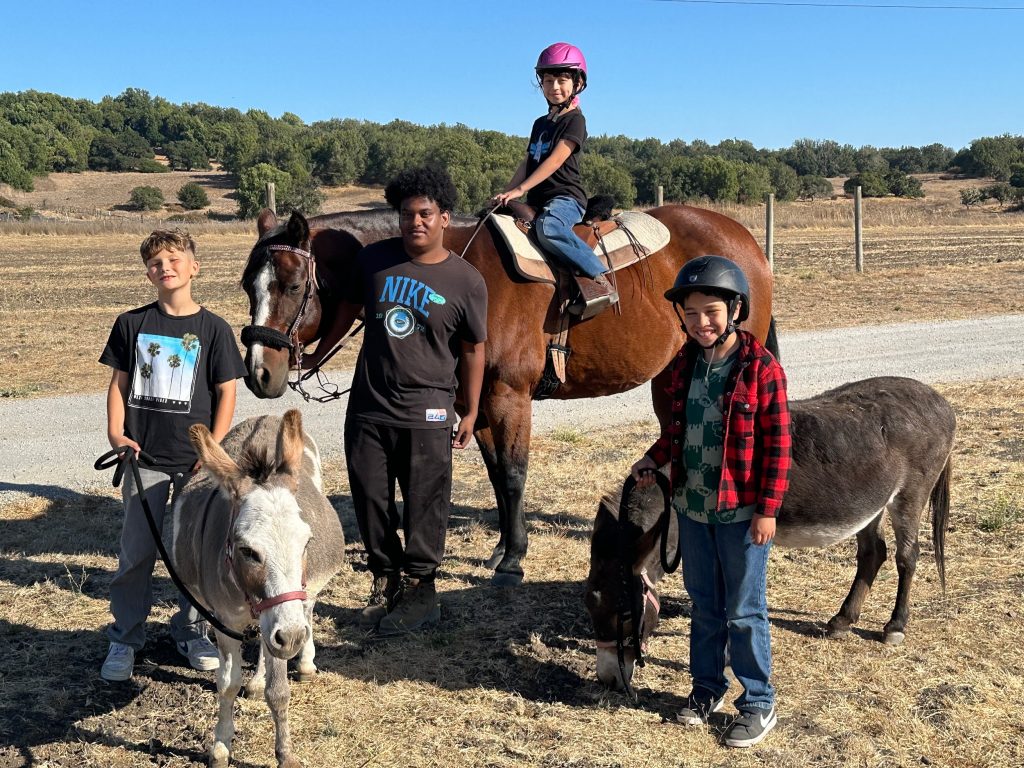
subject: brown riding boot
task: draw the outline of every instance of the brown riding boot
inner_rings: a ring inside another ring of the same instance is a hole
[[[617,292],[606,276],[602,274],[594,278],[593,282],[605,290],[609,298],[609,303],[614,304],[618,302],[619,298]]]
[[[440,606],[437,596],[434,580],[426,581],[405,575],[402,580],[399,596],[395,599],[395,607],[380,620],[378,627],[378,634],[383,636],[409,633],[437,623],[440,619]]]
[[[370,595],[366,606],[361,612],[359,618],[359,624],[365,628],[375,627],[386,614],[393,609],[400,585],[400,578],[398,573],[389,573],[389,574],[374,576]]]

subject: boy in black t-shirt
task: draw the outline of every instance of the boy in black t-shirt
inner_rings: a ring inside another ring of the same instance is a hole
[[[373,577],[372,593],[359,621],[383,635],[409,632],[439,621],[440,611],[434,581],[444,550],[451,495],[451,450],[465,448],[473,435],[483,377],[487,308],[486,285],[477,270],[442,245],[456,193],[448,174],[436,169],[411,169],[400,174],[385,190],[386,200],[399,212],[400,236],[365,247],[357,256],[357,269],[346,300],[364,305],[365,336],[355,371],[345,424],[345,452],[355,511]],[[467,410],[455,429],[454,395],[460,381]],[[403,514],[399,516],[395,495],[395,480],[402,490]],[[404,533],[404,548],[398,534],[400,525]]]
[[[151,456],[154,464],[139,468],[145,497],[160,529],[170,493],[177,493],[199,462],[188,438],[188,427],[199,422],[207,426],[218,441],[228,432],[234,411],[236,379],[246,373],[230,327],[224,320],[198,305],[191,296],[191,283],[199,270],[194,241],[185,232],[160,230],[152,233],[140,247],[147,277],[157,290],[157,301],[118,316],[99,361],[113,369],[107,397],[107,434],[111,447],[131,446],[137,457],[141,449]],[[100,675],[108,681],[121,681],[131,678],[135,654],[145,643],[145,622],[152,605],[152,573],[157,553],[132,472],[125,472],[122,490],[125,511],[117,570],[110,587],[113,622],[106,631],[111,644]],[[171,621],[171,635],[179,652],[199,671],[219,668],[218,652],[207,637],[208,627],[187,599],[179,595],[179,610]]]

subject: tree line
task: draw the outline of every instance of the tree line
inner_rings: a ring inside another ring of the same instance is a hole
[[[266,181],[276,182],[278,206],[316,212],[322,200],[318,186],[351,184],[384,185],[400,170],[414,164],[435,163],[447,167],[458,190],[460,211],[473,211],[506,185],[524,155],[526,138],[457,124],[424,126],[398,120],[383,124],[353,119],[334,119],[307,124],[290,112],[276,118],[261,110],[242,111],[203,104],[175,104],[137,88],[95,102],[34,91],[0,93],[0,182],[30,191],[34,177],[48,173],[90,170],[161,172],[168,170],[154,155],[165,155],[172,170],[203,170],[214,160],[236,178],[241,216],[252,216],[258,210]],[[760,202],[770,192],[780,200],[809,199],[833,194],[827,177],[847,176],[862,186],[865,195],[921,196],[920,184],[909,173],[941,172],[1009,181],[1024,163],[1024,137],[1008,135],[978,139],[958,152],[941,144],[894,148],[857,147],[828,140],[801,139],[783,150],[758,149],[750,141],[731,139],[714,144],[601,135],[589,139],[580,160],[589,194],[611,194],[619,207],[654,204],[659,184],[667,201]]]

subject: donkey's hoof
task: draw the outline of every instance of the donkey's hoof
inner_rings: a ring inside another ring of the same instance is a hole
[[[295,681],[301,683],[310,683],[314,678],[317,671],[315,667],[308,670],[301,670],[303,669],[296,670],[294,677]]]
[[[849,635],[851,628],[851,622],[848,620],[839,616],[835,616],[827,624],[825,630],[825,636],[830,639],[842,639]]]
[[[226,745],[222,742],[216,742],[211,746],[208,759],[208,766],[211,768],[227,768],[230,757],[230,752]]]
[[[884,643],[887,645],[899,645],[903,643],[905,639],[905,633],[901,631],[886,631],[884,635]]]
[[[519,574],[504,572],[495,572],[492,577],[491,582],[491,586],[502,587],[517,587],[521,585],[524,578],[523,574]]]

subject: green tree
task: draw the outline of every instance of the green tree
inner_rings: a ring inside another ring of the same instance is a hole
[[[883,197],[889,194],[889,188],[884,175],[877,171],[868,171],[849,178],[843,185],[844,192],[851,195],[854,194],[857,186],[862,188],[861,192],[863,197]]]
[[[289,173],[263,162],[243,171],[239,178],[237,190],[239,206],[239,215],[243,218],[254,218],[264,206],[265,187],[268,182],[275,183],[275,197],[279,216],[297,209],[307,215],[316,214],[322,204],[323,197],[309,177],[296,179]]]
[[[636,188],[630,174],[612,161],[600,155],[587,152],[582,155],[580,163],[583,182],[584,187],[591,196],[602,194],[614,197],[616,207],[627,209],[633,207],[636,197]]]
[[[919,198],[925,196],[921,182],[916,178],[905,173],[901,170],[897,168],[893,168],[884,175],[885,183],[890,193],[898,197]]]
[[[167,157],[172,169],[189,171],[194,170],[207,170],[211,168],[206,150],[202,144],[193,140],[170,141],[164,145],[164,152]]]
[[[834,193],[833,185],[829,179],[816,175],[800,176],[798,195],[799,199],[804,200],[813,200],[817,198],[823,199],[830,198]]]
[[[779,201],[790,201],[796,199],[800,190],[800,180],[795,170],[789,166],[777,160],[772,160],[769,166],[770,178],[773,191]]]
[[[765,165],[742,162],[736,164],[737,170],[738,191],[736,197],[736,201],[742,203],[758,203],[764,201],[769,193],[773,191],[771,176],[769,169]]]
[[[195,182],[188,182],[179,189],[177,196],[183,207],[189,210],[196,210],[204,208],[209,205],[209,198],[202,186]]]
[[[152,211],[159,210],[163,207],[164,199],[163,194],[160,189],[152,186],[136,186],[131,191],[128,206],[135,210],[142,211]]]
[[[980,190],[976,188],[965,188],[959,190],[960,198],[962,204],[969,208],[974,205],[980,204],[984,199]]]

